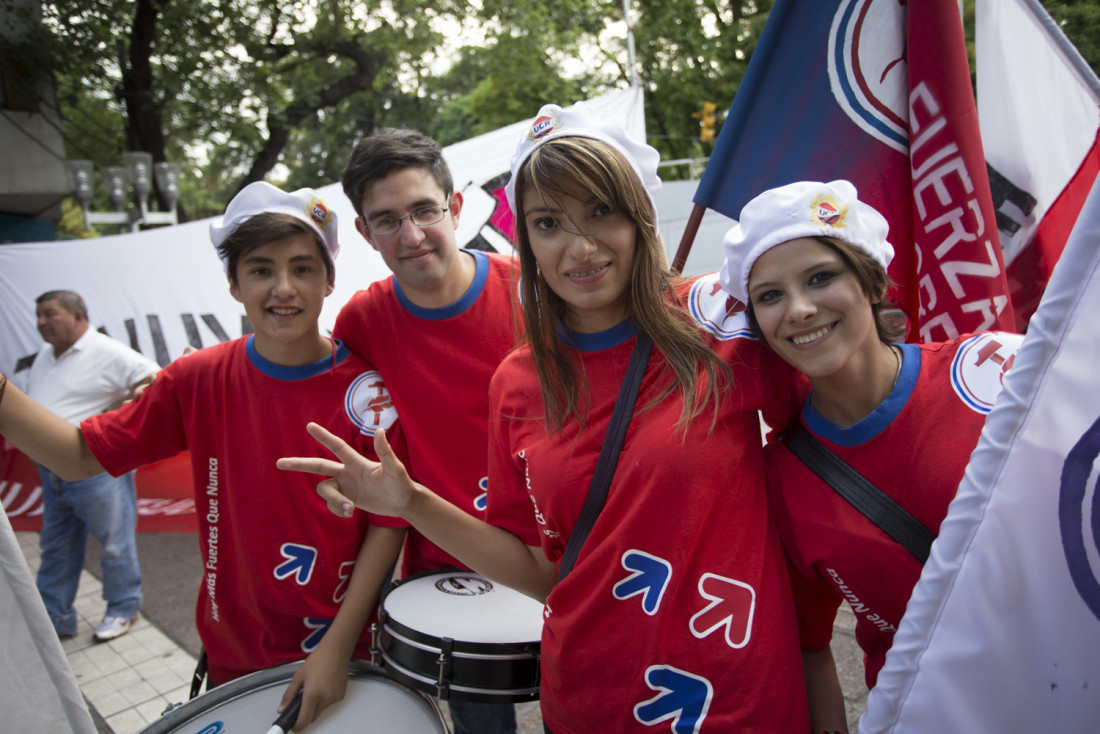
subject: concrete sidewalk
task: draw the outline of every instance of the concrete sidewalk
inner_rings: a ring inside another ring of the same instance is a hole
[[[91,635],[104,614],[100,580],[86,570],[82,574],[75,606],[78,616],[78,632],[74,637],[63,641],[62,645],[79,686],[87,701],[100,731],[117,734],[133,734],[157,719],[171,703],[186,701],[189,694],[191,676],[196,664],[195,657],[184,650],[145,617],[140,617],[128,634],[104,643],[96,643]],[[17,539],[33,575],[37,571],[39,559],[38,533],[18,532]]]

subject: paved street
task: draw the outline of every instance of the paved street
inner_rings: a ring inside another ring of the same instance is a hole
[[[145,588],[143,618],[134,631],[110,643],[95,645],[90,640],[91,629],[103,614],[98,585],[98,546],[91,541],[77,606],[81,617],[81,632],[63,645],[102,734],[135,734],[157,719],[168,703],[185,703],[190,674],[200,647],[193,620],[195,598],[202,574],[197,536],[186,533],[138,533],[138,547]],[[851,732],[865,707],[867,691],[863,682],[862,657],[852,635],[853,617],[846,605],[839,616],[834,637],[834,650],[846,696]],[[541,734],[542,728],[537,702],[519,706],[519,734]],[[31,569],[37,568],[37,533],[17,533]]]

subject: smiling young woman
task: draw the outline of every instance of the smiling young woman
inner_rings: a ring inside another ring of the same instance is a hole
[[[524,341],[501,362],[490,385],[487,522],[477,521],[410,477],[379,445],[380,464],[365,461],[318,430],[314,432],[341,462],[300,458],[280,461],[280,467],[333,475],[318,488],[338,513],[353,507],[400,516],[467,566],[544,602],[540,697],[544,724],[556,734],[612,731],[645,734],[675,717],[678,727],[704,734],[739,731],[806,732],[808,717],[792,600],[781,549],[765,496],[759,410],[775,426],[792,420],[801,402],[794,371],[753,337],[743,312],[730,310],[714,274],[685,280],[668,271],[652,198],[659,186],[656,149],[628,138],[619,120],[600,119],[579,103],[570,110],[545,105],[518,144],[506,193],[516,217]],[[621,388],[633,362],[642,374],[618,459],[606,474],[598,468]],[[609,476],[604,506],[589,527],[579,519],[596,476]],[[586,537],[570,568],[572,537]]]
[[[911,514],[932,533],[937,533],[980,433],[988,407],[999,390],[1003,370],[1022,341],[1019,335],[995,333],[966,335],[942,344],[896,344],[901,331],[883,315],[889,281],[886,269],[893,255],[884,217],[861,201],[849,181],[795,183],[765,192],[745,205],[737,225],[727,235],[723,287],[746,305],[753,328],[773,351],[808,377],[813,389],[802,407],[801,424],[816,439]],[[769,497],[791,565],[813,731],[847,731],[844,703],[829,645],[836,608],[847,598],[856,613],[856,638],[865,653],[867,686],[873,687],[923,563],[848,503],[780,441],[766,446]],[[969,400],[968,391],[983,391],[982,400]]]

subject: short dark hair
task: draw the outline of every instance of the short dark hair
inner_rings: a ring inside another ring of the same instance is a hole
[[[227,262],[227,274],[231,283],[238,284],[236,268],[240,258],[260,246],[302,233],[309,234],[319,249],[325,264],[328,279],[332,280],[334,276],[334,265],[330,254],[318,233],[301,219],[289,214],[273,212],[261,212],[244,221],[217,247],[218,255]]]
[[[88,319],[88,311],[85,302],[81,296],[75,292],[70,290],[53,290],[44,293],[37,297],[35,302],[37,306],[47,301],[56,300],[63,308],[71,313],[77,314],[81,314],[86,322]]]
[[[434,139],[416,130],[392,128],[382,128],[359,141],[353,149],[341,177],[343,189],[359,217],[363,217],[362,200],[365,189],[372,183],[384,178],[393,172],[415,167],[426,170],[435,180],[448,198],[453,193],[454,187],[451,173],[442,153],[442,148]]]

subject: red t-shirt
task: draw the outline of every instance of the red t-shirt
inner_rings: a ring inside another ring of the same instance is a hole
[[[475,279],[465,295],[454,304],[440,309],[424,309],[408,301],[392,276],[356,293],[339,313],[333,335],[374,366],[383,375],[399,414],[410,457],[406,467],[412,477],[445,499],[477,518],[484,518],[488,473],[486,463],[489,383],[495,369],[516,342],[520,326],[514,294],[518,285],[518,264],[510,257],[470,250],[476,261]],[[465,567],[411,528],[405,546],[404,575],[451,566]]]
[[[935,344],[901,345],[905,356],[898,383],[884,402],[857,425],[842,429],[820,416],[807,401],[803,408],[802,421],[820,441],[909,512],[931,531],[937,534],[1001,385],[1003,373],[1009,368],[1023,337],[1015,334],[988,333]],[[780,442],[766,448],[769,491],[784,547],[790,559],[803,649],[818,650],[829,644],[837,607],[846,599],[856,615],[856,639],[865,654],[865,675],[868,688],[874,685],[923,565],[821,480]]]
[[[711,433],[709,412],[692,423],[685,435],[676,428],[683,402],[676,394],[643,411],[671,380],[658,349],[652,353],[606,502],[570,574],[553,589],[547,601],[542,642],[541,710],[549,727],[558,734],[601,732],[652,732],[659,722],[676,719],[676,732],[806,732],[809,726],[792,600],[782,554],[765,496],[760,409],[779,426],[798,411],[792,370],[749,334],[743,313],[731,313],[713,275],[695,281],[687,297],[693,315],[707,328],[711,345],[733,370],[733,385]],[[492,382],[489,521],[511,531],[558,563],[578,518],[636,338],[633,325],[629,321],[602,334],[569,334],[578,348],[568,353],[582,364],[591,397],[586,424],[569,419],[562,434],[547,434],[541,392],[526,348],[506,358]]]
[[[115,475],[189,449],[204,573],[196,607],[196,626],[208,657],[210,681],[217,685],[250,672],[302,659],[313,650],[337,613],[369,524],[400,526],[402,521],[358,513],[351,519],[332,514],[314,489],[321,477],[276,469],[275,461],[282,456],[332,456],[304,430],[309,420],[321,424],[366,455],[373,456],[372,437],[376,427],[386,427],[399,451],[404,451],[400,432],[394,430],[395,413],[379,374],[341,345],[333,355],[308,366],[286,367],[270,363],[253,350],[250,336],[204,349],[170,363],[141,397],[117,410],[89,418],[81,424],[82,434],[101,465]],[[363,633],[354,655],[369,658],[369,633]]]

